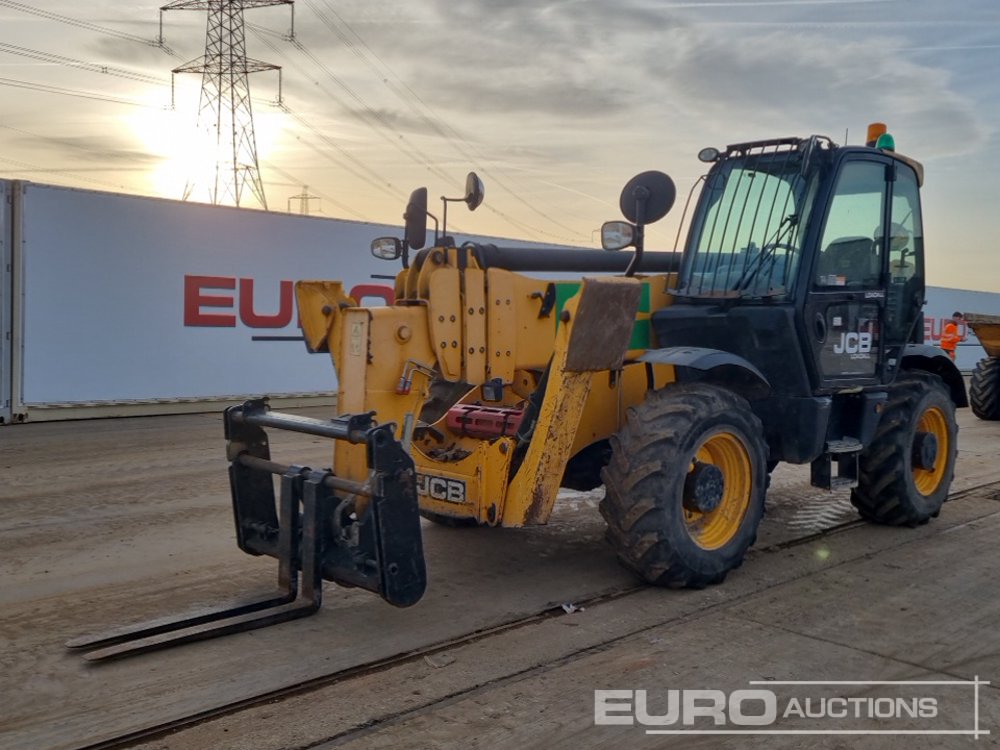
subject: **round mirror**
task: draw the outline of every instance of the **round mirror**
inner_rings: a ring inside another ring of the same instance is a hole
[[[405,239],[409,248],[414,250],[418,250],[424,247],[426,241],[427,221],[427,187],[422,187],[412,192],[404,214],[405,226]]]
[[[475,172],[469,172],[467,176],[465,190],[466,195],[465,200],[470,211],[473,211],[481,205],[484,199],[485,188],[482,181]]]
[[[676,195],[676,188],[671,178],[664,173],[654,170],[639,174],[627,183],[621,194],[620,207],[623,215],[632,223],[641,224],[653,223],[667,214],[674,202]]]

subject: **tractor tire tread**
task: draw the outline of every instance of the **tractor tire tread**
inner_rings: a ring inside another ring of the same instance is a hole
[[[608,525],[607,537],[623,564],[649,583],[670,588],[700,588],[721,582],[729,571],[741,565],[747,549],[754,543],[763,508],[766,453],[761,422],[741,397],[717,387],[700,384],[673,385],[649,394],[644,402],[628,409],[626,426],[611,440],[612,458],[602,473],[606,493],[598,508]],[[683,443],[706,418],[718,418],[722,415],[743,434],[753,465],[750,506],[736,536],[719,549],[708,551],[697,547],[677,513],[667,512],[666,503],[680,504],[680,489],[690,461],[690,447]]]
[[[946,386],[937,376],[922,372],[910,372],[900,376],[891,388],[873,440],[859,458],[859,484],[851,493],[851,501],[864,520],[885,525],[917,527],[937,516],[950,488],[954,473],[957,429],[952,402]],[[945,407],[950,430],[950,453],[944,458],[947,462],[946,473],[935,491],[926,497],[920,494],[913,481],[910,455],[914,412],[926,398],[936,399],[939,406]]]
[[[970,388],[970,405],[974,414],[980,419],[987,421],[995,421],[1000,420],[1000,357],[987,357],[978,362],[971,377]]]

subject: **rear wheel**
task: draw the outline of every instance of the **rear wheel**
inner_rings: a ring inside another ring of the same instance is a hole
[[[608,537],[622,562],[648,582],[660,586],[697,588],[722,581],[728,572],[741,564],[747,549],[753,544],[764,507],[767,451],[760,422],[744,399],[718,387],[702,384],[674,385],[650,394],[642,404],[629,409],[625,427],[611,439],[612,457],[603,474],[606,493],[599,507],[608,525]]]
[[[917,526],[938,515],[942,504],[947,497],[953,477],[957,448],[957,427],[954,404],[944,383],[936,375],[914,372],[902,376],[890,390],[889,397],[872,442],[859,457],[859,486],[852,491],[851,501],[865,519],[883,524]]]
[[[978,362],[971,378],[970,389],[970,405],[975,415],[981,419],[991,421],[1000,420],[1000,358],[994,357],[983,358]]]

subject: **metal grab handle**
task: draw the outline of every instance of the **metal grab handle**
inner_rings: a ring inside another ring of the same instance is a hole
[[[345,415],[328,420],[324,420],[270,411],[266,399],[246,401],[241,407],[227,410],[228,419],[237,424],[247,424],[262,427],[269,427],[335,439],[346,440],[354,444],[359,444],[367,442],[369,432],[375,426],[374,417],[375,412],[355,415]]]
[[[816,313],[814,322],[816,338],[819,343],[825,343],[827,334],[827,325],[824,317],[822,313]]]

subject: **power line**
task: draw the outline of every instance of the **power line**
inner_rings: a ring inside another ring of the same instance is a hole
[[[405,194],[395,186],[347,151],[329,136],[318,129],[291,109],[286,106],[282,109],[291,117],[331,148],[337,150],[349,161],[354,165],[353,167],[337,164],[352,174],[370,185],[379,189],[395,199],[403,200]],[[309,143],[318,152],[322,154],[324,152]]]
[[[388,179],[381,175],[351,153],[340,144],[302,115],[294,111],[286,103],[281,106],[282,110],[331,149],[338,152],[351,166],[335,161],[338,167],[345,169],[354,176],[397,200],[402,200],[405,194]],[[257,35],[259,40],[272,51],[286,58],[292,66],[310,78],[328,97],[337,99],[336,95],[327,92],[320,82],[309,76],[298,64],[291,60],[273,44],[262,36],[259,29],[253,24],[247,24]],[[333,161],[334,157],[312,143],[305,142],[305,144],[321,155]]]
[[[328,67],[299,40],[295,40],[291,43],[321,70],[356,103],[360,110],[354,110],[360,115],[362,120],[372,127],[384,140],[412,160],[425,167],[441,179],[450,181],[452,176],[435,165],[433,161],[417,147],[409,143],[405,136],[389,122],[385,115],[372,108],[362,96]],[[396,136],[391,138],[390,133]]]
[[[45,168],[26,162],[13,159],[0,155],[0,162],[11,164],[23,171],[32,172],[38,172],[50,174],[55,174],[73,179],[120,190],[125,190],[129,189],[125,185],[113,183],[107,181],[86,177],[73,172],[69,172],[51,168]],[[109,171],[118,171],[116,170],[106,170]]]
[[[142,73],[114,67],[98,63],[93,63],[7,43],[0,42],[0,52],[16,55],[83,70],[127,79],[148,84],[165,86],[166,82],[162,79]]]
[[[346,168],[348,172],[402,201],[405,195],[389,180],[380,175],[303,117],[285,106],[283,110],[329,147],[338,151],[355,166]],[[400,145],[398,139],[404,137],[381,116],[381,120],[377,117],[365,120],[376,133],[405,156],[448,182],[452,181],[452,176],[434,165],[427,156]],[[361,96],[344,83],[300,42],[295,46],[355,99],[361,107],[373,111]],[[488,210],[515,226],[528,233],[549,234],[544,231],[526,224],[491,206],[487,206]],[[330,91],[317,80],[309,76],[326,96],[348,109],[349,107],[343,98]],[[268,40],[263,37],[262,31],[253,24],[247,24],[262,42],[277,54],[284,54]],[[292,66],[301,71],[301,67],[285,56]],[[319,153],[327,155],[313,144],[306,143]],[[396,134],[397,138],[387,136],[387,130]],[[456,224],[452,229],[460,229]],[[342,164],[338,164],[342,168],[346,167]]]
[[[158,40],[145,38],[132,34],[78,19],[33,7],[13,0],[0,0],[0,6],[9,8],[54,21],[106,35],[154,47],[160,47],[167,53],[173,55],[173,51],[168,48],[162,46]]]
[[[55,54],[0,42],[0,51],[78,69],[103,75],[108,75],[165,88],[169,85],[164,79],[136,71],[84,61]],[[274,101],[261,98],[252,98],[254,104],[272,106]],[[123,103],[133,103],[127,100],[122,100]],[[43,86],[46,84],[31,84]]]
[[[381,113],[368,104],[364,97],[339,77],[298,38],[291,39],[283,36],[286,41],[291,41],[294,47],[309,59],[313,66],[320,70],[352,99],[358,109],[354,108],[340,96],[331,92],[312,76],[313,83],[320,87],[325,95],[347,109],[355,111],[366,124],[384,140],[410,160],[423,167],[440,179],[451,183],[453,176],[438,167],[430,157],[418,147],[411,144],[401,132]],[[512,217],[487,203],[486,209],[524,232],[545,235],[559,239],[567,239],[530,225]],[[309,125],[310,130],[330,146],[340,151],[366,172],[373,174],[371,170],[313,126]],[[259,40],[277,54],[284,54],[264,36],[275,33],[248,22],[248,27],[256,34]],[[507,189],[516,198],[555,225],[560,223],[547,216],[515,193]],[[309,3],[310,7],[332,31],[336,28]],[[418,112],[418,116],[427,121],[426,115]],[[566,231],[575,232],[570,227],[562,226]],[[289,60],[293,66],[302,71],[293,61]],[[356,177],[358,172],[350,170]],[[370,61],[364,60],[371,67]]]
[[[324,25],[344,43],[359,59],[363,61],[394,94],[408,105],[411,111],[433,131],[450,143],[463,158],[475,164],[489,178],[490,182],[543,219],[565,231],[578,234],[576,230],[554,219],[536,205],[528,201],[517,191],[513,189],[482,163],[487,157],[475,148],[453,128],[436,114],[433,110],[363,39],[326,0],[324,4],[329,12],[352,34],[366,51],[383,67],[382,71],[359,50],[353,40],[341,31],[339,27],[319,10],[313,0],[304,0]],[[490,204],[486,204],[487,209],[524,229],[554,237],[558,236],[515,220],[494,208]],[[386,73],[400,83],[399,87],[386,77]]]
[[[345,204],[339,202],[329,196],[325,195],[322,191],[316,190],[317,197],[329,202],[344,211],[353,215],[363,221],[371,221],[369,217],[359,213],[355,210]],[[267,162],[263,162],[264,166],[270,171],[274,171],[289,180],[291,185],[301,185],[302,181],[297,179],[294,175],[274,165]]]
[[[66,96],[119,104],[157,109],[157,106],[141,101],[112,96],[102,93],[62,87],[7,78],[0,76],[0,86],[4,86]]]
[[[383,139],[410,159],[442,179],[451,182],[452,176],[434,165],[432,160],[417,147],[401,141],[405,137],[389,123],[384,115],[371,108],[363,97],[342,80],[298,39],[292,39],[293,46],[303,54],[351,97],[361,109],[359,113],[364,121]],[[388,187],[401,199],[403,194],[389,181],[379,175],[299,115],[295,115],[285,106],[285,110],[329,146],[339,151],[358,168],[347,170],[360,177],[358,170],[366,173],[365,181],[381,189]],[[351,109],[350,105],[341,97],[331,92],[312,76],[310,76],[315,84],[320,87],[324,94],[347,109]],[[268,40],[264,38],[264,33],[269,33],[253,24],[247,24],[263,43],[278,54],[283,54]],[[392,132],[396,137],[390,137],[386,131]],[[302,67],[291,64],[301,71]],[[508,217],[512,223],[518,223]]]
[[[335,73],[297,38],[284,38],[309,59],[315,67],[322,71],[355,102],[360,111],[355,110],[383,139],[406,156],[427,169],[443,180],[450,181],[453,176],[435,166],[433,161],[418,147],[409,143],[404,135],[389,122],[385,115],[372,108],[363,97]],[[264,33],[272,33],[253,24],[247,24],[259,37]],[[341,98],[327,92],[329,96],[350,110],[350,106]],[[263,40],[272,49],[277,51],[273,44]],[[392,133],[396,137],[391,137],[388,133]]]

